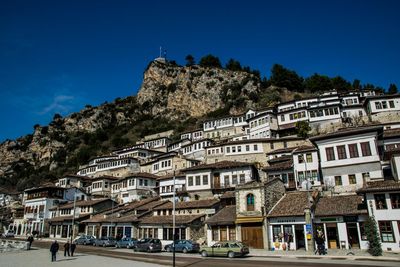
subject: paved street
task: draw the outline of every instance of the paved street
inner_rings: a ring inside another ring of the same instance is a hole
[[[0,267],[46,267],[50,266],[65,267],[84,267],[88,267],[92,266],[99,267],[111,267],[109,266],[128,267],[136,266],[143,267],[159,267],[160,265],[142,262],[137,262],[130,260],[108,257],[97,256],[95,255],[78,253],[73,257],[64,257],[62,251],[57,254],[57,262],[50,262],[50,252],[46,249],[36,248],[29,251],[18,251],[2,253],[0,255]]]
[[[125,249],[106,248],[89,246],[78,246],[76,257],[64,258],[61,251],[58,254],[58,262],[54,263],[50,263],[50,254],[48,250],[50,242],[45,242],[35,241],[35,249],[30,251],[10,252],[0,254],[0,262],[1,267],[17,267],[21,266],[25,267],[52,266],[69,266],[78,267],[82,266],[87,267],[93,266],[97,267],[114,266],[122,267],[129,266],[144,266],[142,267],[168,266],[172,265],[172,253],[157,253],[153,254],[143,253],[136,253],[131,250]],[[176,266],[181,267],[205,267],[214,266],[218,267],[261,266],[291,266],[296,265],[296,267],[339,266],[398,266],[400,262],[386,261],[358,260],[319,257],[315,258],[304,255],[301,257],[290,257],[283,255],[276,257],[251,257],[230,259],[222,258],[202,258],[196,254],[189,254],[187,255],[179,253],[176,259]]]

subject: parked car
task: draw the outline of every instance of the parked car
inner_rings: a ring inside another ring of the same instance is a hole
[[[88,235],[81,235],[74,239],[75,244],[80,245],[93,245],[94,242],[96,238],[94,236]]]
[[[12,230],[8,230],[2,234],[2,237],[8,238],[12,238],[15,237],[15,232]]]
[[[176,240],[175,243],[175,251],[178,252],[188,253],[189,252],[199,252],[200,248],[200,245],[197,243],[193,241],[189,240]],[[167,245],[163,248],[168,252],[172,252],[173,250],[173,243]]]
[[[137,240],[132,238],[126,238],[128,237],[124,238],[123,238],[116,242],[116,243],[115,247],[120,248],[133,248],[136,244],[138,242]]]
[[[116,244],[116,239],[113,237],[102,237],[98,239],[95,239],[94,242],[93,246],[101,246],[105,247],[110,246],[115,246]]]
[[[200,248],[200,252],[202,257],[213,256],[226,256],[230,258],[247,255],[249,253],[249,249],[246,245],[241,242],[237,241],[222,241],[216,243],[210,247],[206,246]]]
[[[142,239],[137,242],[134,248],[134,251],[157,252],[161,252],[162,248],[162,245],[160,240],[158,239],[148,238],[144,238],[146,239]]]

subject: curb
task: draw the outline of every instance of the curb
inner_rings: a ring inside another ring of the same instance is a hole
[[[400,258],[388,257],[378,256],[380,257],[358,256],[340,256],[310,255],[254,255],[250,254],[247,256],[251,257],[270,258],[274,259],[275,258],[281,258],[302,259],[319,259],[340,260],[346,260],[365,261],[374,261],[395,262],[400,262]]]

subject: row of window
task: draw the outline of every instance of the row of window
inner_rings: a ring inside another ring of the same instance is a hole
[[[298,176],[298,179],[300,183],[307,179],[309,180],[316,181],[318,180],[318,171],[316,170],[310,170],[306,171],[299,171],[297,172]]]
[[[160,167],[159,167],[161,163],[161,169],[162,169],[166,168],[171,167],[172,163],[172,162],[171,158],[170,160],[165,160],[158,163],[155,163],[153,166],[153,171],[157,171]]]
[[[146,147],[151,148],[156,147],[165,146],[165,138],[161,139],[155,140],[145,142],[144,145]]]
[[[386,199],[385,194],[374,194],[375,203],[376,209],[380,210],[388,208]],[[400,193],[390,193],[389,196],[392,210],[393,209],[400,209]]]
[[[332,108],[328,108],[315,110],[309,111],[310,115],[311,118],[318,117],[328,116],[337,115],[339,114],[339,109],[336,107]]]
[[[355,158],[359,157],[358,143],[353,143],[355,144],[348,144],[347,146],[349,154],[349,158]],[[364,157],[373,155],[371,153],[370,143],[368,142],[363,142],[361,143],[360,143],[362,155]],[[345,145],[336,146],[336,147],[338,159],[344,159],[348,158],[346,151],[346,147]],[[334,147],[326,147],[325,149],[326,153],[326,157],[327,161],[332,161],[336,159],[334,151]]]
[[[395,108],[394,101],[392,100],[388,101],[382,101],[375,102],[375,108],[378,109],[387,109],[388,107],[388,103],[389,101],[389,107],[391,108]]]
[[[236,230],[234,226],[229,227],[223,226],[219,227],[212,227],[212,241],[219,241],[236,240]]]
[[[131,159],[123,159],[115,161],[114,161],[103,163],[97,165],[97,169],[104,169],[108,168],[115,167],[123,165],[129,164],[131,163]]]
[[[349,105],[358,104],[359,100],[358,102],[358,98],[350,98],[348,99],[342,99],[342,103],[345,105]]]
[[[194,186],[192,185],[198,186],[203,185],[207,185],[209,184],[208,175],[203,175],[202,177],[199,175],[195,176],[188,176],[188,186]]]
[[[301,112],[290,113],[289,116],[289,120],[294,120],[302,118],[305,118],[306,117],[306,113],[305,111],[301,111]],[[281,120],[282,122],[285,121],[285,116],[283,113],[281,116]]]
[[[26,206],[25,209],[25,213],[34,213],[43,212],[44,210],[44,205],[40,205],[36,206]]]
[[[193,144],[190,146],[185,147],[183,150],[184,154],[189,153],[193,151],[199,150],[205,148],[208,144],[209,146],[209,142],[203,141],[205,142],[201,142]]]
[[[265,116],[267,117],[263,117],[257,120],[251,122],[250,124],[250,128],[252,128],[260,126],[265,124],[269,122],[271,123],[273,122],[273,118],[270,116]]]
[[[348,181],[350,185],[357,184],[356,174],[349,174],[348,177]],[[343,185],[342,176],[334,176],[335,181],[335,185],[337,186],[341,186]],[[368,172],[366,173],[362,173],[362,177],[363,181],[364,181],[370,177],[370,176]]]

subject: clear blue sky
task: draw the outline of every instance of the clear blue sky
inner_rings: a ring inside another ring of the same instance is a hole
[[[141,82],[144,69],[151,60],[158,56],[160,45],[167,49],[167,57],[183,65],[186,54],[191,54],[197,59],[209,53],[220,57],[223,63],[232,57],[268,76],[273,63],[278,63],[296,71],[304,77],[317,73],[333,76],[340,75],[349,80],[357,78],[364,83],[371,83],[387,88],[390,83],[400,84],[400,1],[356,1],[227,1],[191,1],[185,0],[179,1],[65,0],[50,1],[34,0],[1,0],[0,6],[0,140],[13,139],[32,132],[34,124],[47,125],[55,113],[66,115],[80,110],[87,104],[96,105],[122,97],[136,94]]]

